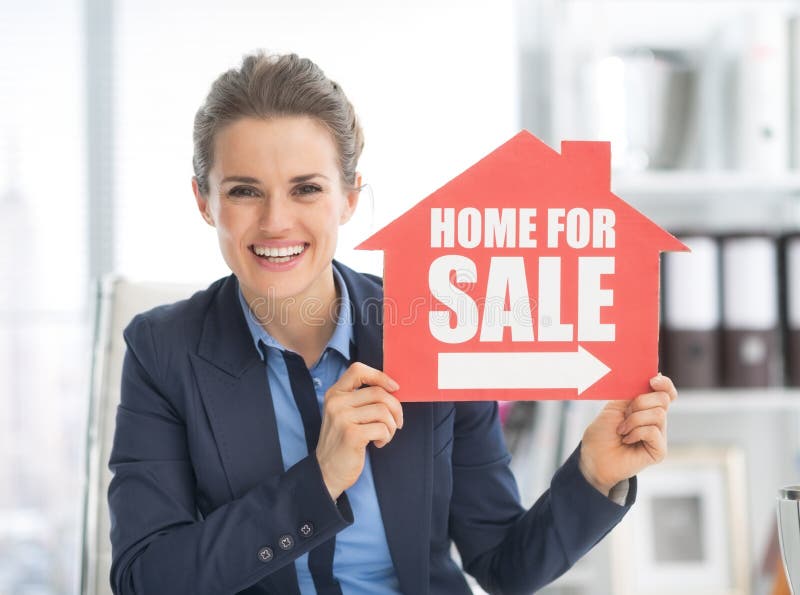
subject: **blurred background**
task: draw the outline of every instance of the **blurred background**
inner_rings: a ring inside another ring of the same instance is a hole
[[[255,48],[299,53],[316,61],[348,94],[362,120],[367,140],[360,167],[370,191],[342,237],[337,258],[362,271],[381,272],[381,254],[354,252],[351,246],[435,190],[524,127],[558,150],[562,138],[612,141],[612,190],[693,247],[692,255],[668,255],[663,261],[661,366],[683,390],[669,422],[676,458],[645,482],[640,509],[615,532],[627,539],[607,539],[545,592],[553,595],[781,593],[774,528],[776,488],[800,481],[800,358],[800,105],[800,1],[554,0],[412,0],[392,5],[364,0],[276,2],[269,1],[31,0],[0,6],[0,298],[0,595],[63,595],[79,593],[88,414],[98,280],[110,274],[134,280],[208,284],[229,272],[218,251],[215,233],[197,214],[191,186],[192,119],[215,77]],[[541,402],[505,408],[509,442],[523,497],[529,504],[546,487],[553,470],[577,443],[593,404]]]

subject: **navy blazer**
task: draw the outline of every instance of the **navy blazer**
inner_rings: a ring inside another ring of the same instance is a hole
[[[111,585],[115,594],[160,595],[299,594],[293,560],[348,526],[354,520],[345,492],[335,503],[328,494],[314,453],[284,471],[265,367],[252,341],[238,299],[238,279],[230,274],[189,298],[136,315],[124,330],[126,350],[110,467],[114,474],[108,490],[112,551]],[[556,472],[549,488],[528,512],[521,507],[494,402],[404,403],[404,426],[382,450],[369,445],[374,480],[391,556],[404,595],[456,595],[470,592],[460,568],[450,557],[451,543],[456,544],[464,567],[489,593],[531,593],[563,573],[619,521],[635,499],[636,480],[632,477],[626,507],[617,505],[588,484],[578,467],[579,446]],[[373,318],[383,301],[380,278],[357,273],[334,260],[347,285],[354,311],[356,359],[376,368],[382,368],[382,328]],[[372,309],[373,321],[366,321],[363,311]]]

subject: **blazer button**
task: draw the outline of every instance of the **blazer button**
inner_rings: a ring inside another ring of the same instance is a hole
[[[265,562],[270,562],[273,558],[273,550],[269,547],[262,547],[258,552],[258,557],[260,561]]]
[[[310,537],[313,533],[313,524],[310,522],[306,522],[299,527],[299,532],[302,536],[306,538]]]
[[[280,537],[278,543],[280,548],[284,550],[290,550],[294,545],[294,540],[291,535],[287,534]]]

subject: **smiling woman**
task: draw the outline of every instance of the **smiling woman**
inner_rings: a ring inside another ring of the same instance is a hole
[[[124,330],[126,349],[110,468],[114,474],[108,489],[112,550],[111,584],[117,595],[196,594],[454,595],[471,593],[463,573],[449,553],[455,542],[464,568],[491,594],[535,591],[565,571],[619,521],[634,501],[636,471],[664,455],[665,411],[676,392],[667,378],[653,380],[654,391],[631,402],[610,402],[533,508],[526,512],[520,504],[494,401],[412,403],[403,407],[393,393],[400,387],[383,370],[382,321],[360,315],[383,303],[381,278],[356,272],[333,259],[340,226],[353,215],[362,178],[355,169],[364,141],[352,107],[340,88],[313,63],[296,55],[270,56],[257,52],[218,78],[196,116],[193,191],[201,217],[216,230],[221,254],[232,272],[188,299],[137,314]]]

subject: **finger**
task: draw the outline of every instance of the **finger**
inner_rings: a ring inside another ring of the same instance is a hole
[[[609,411],[620,411],[626,414],[632,399],[624,399],[622,400],[611,400],[607,401],[603,408],[604,410]]]
[[[391,392],[396,390],[400,387],[392,378],[382,371],[371,367],[360,362],[356,362],[351,365],[331,388],[343,391],[353,391],[358,389],[365,385],[376,386],[381,386],[385,390]]]
[[[637,411],[649,409],[656,407],[660,407],[666,410],[668,409],[671,402],[671,399],[668,393],[660,391],[643,394],[638,396],[629,403],[627,409],[627,415]]]
[[[677,390],[670,378],[659,373],[659,374],[651,379],[650,384],[654,390],[664,392],[668,394],[671,401],[677,399]]]
[[[390,410],[381,402],[351,409],[349,414],[349,418],[351,422],[359,424],[367,424],[379,422],[384,423],[389,429],[393,437],[398,425]]]
[[[622,439],[623,443],[628,444],[634,444],[641,441],[656,461],[659,461],[664,458],[666,451],[666,440],[662,432],[655,426],[640,426],[632,431]]]
[[[360,434],[363,440],[362,444],[365,446],[370,442],[374,442],[376,447],[381,448],[390,442],[393,436],[388,427],[384,423],[378,422],[367,424],[356,426],[360,429]]]
[[[367,423],[371,421],[370,416],[374,414],[375,409],[369,409],[374,406],[383,408],[395,429],[402,428],[404,423],[402,409],[400,402],[377,386],[353,392],[337,392],[329,396],[325,402],[323,409],[323,427],[328,419],[336,426],[341,428],[351,422],[360,423]],[[367,390],[372,395],[356,395]],[[365,408],[368,408],[364,411],[358,411]]]
[[[347,397],[346,402],[351,407],[361,407],[375,403],[382,403],[388,408],[395,420],[398,427],[402,428],[403,424],[403,412],[402,405],[398,399],[380,387],[373,386],[360,389],[352,392],[344,393]]]
[[[627,434],[634,429],[641,426],[655,426],[663,431],[666,426],[666,410],[661,407],[654,407],[654,408],[638,411],[631,414],[619,425],[617,432],[622,435]]]

